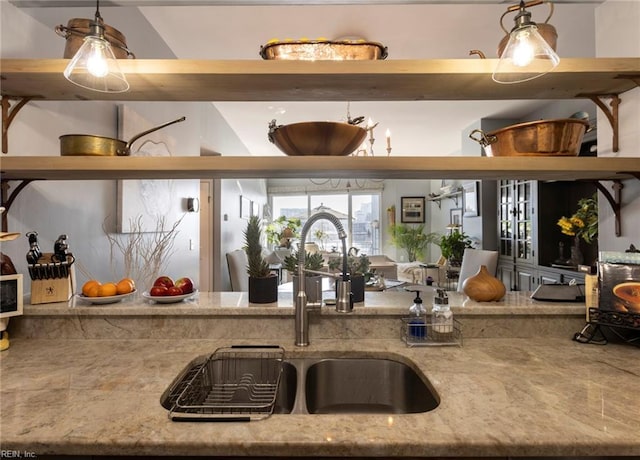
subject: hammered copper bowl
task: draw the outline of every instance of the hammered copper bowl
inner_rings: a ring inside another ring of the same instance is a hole
[[[484,147],[487,156],[578,156],[584,135],[590,125],[587,121],[575,118],[563,119],[545,120],[529,122],[514,125],[486,133],[478,129],[472,131],[469,137],[478,142]]]
[[[300,122],[271,128],[269,132],[269,140],[277,146],[281,151],[290,156],[345,156],[354,152],[366,138],[367,131],[359,126],[336,122]]]

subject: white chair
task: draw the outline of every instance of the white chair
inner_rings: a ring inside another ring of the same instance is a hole
[[[232,291],[237,292],[248,292],[248,280],[247,267],[248,263],[247,256],[244,250],[238,249],[226,254],[230,281]]]
[[[464,251],[461,265],[457,287],[457,292],[463,292],[462,286],[465,280],[477,273],[481,265],[485,265],[487,267],[487,271],[493,276],[497,274],[498,251],[481,250],[468,248]]]

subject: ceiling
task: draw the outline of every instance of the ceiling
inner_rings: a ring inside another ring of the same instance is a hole
[[[506,11],[506,1],[418,0],[334,0],[303,2],[292,0],[192,0],[183,1],[141,0],[103,1],[100,9],[105,22],[127,35],[128,46],[141,58],[220,59],[259,59],[259,47],[271,39],[329,38],[357,37],[381,43],[388,47],[389,59],[479,58],[468,54],[471,49],[481,49],[488,57],[494,57],[497,45],[504,34],[499,25],[500,16]],[[374,154],[386,155],[384,138],[386,129],[391,130],[393,155],[413,156],[456,155],[460,150],[463,130],[480,118],[493,118],[527,120],[542,112],[549,101],[402,101],[398,102],[353,102],[350,106],[351,117],[363,116],[379,123],[375,131]],[[346,101],[329,101],[320,103],[279,101],[269,102],[213,102],[252,155],[283,155],[267,139],[267,125],[273,118],[280,124],[304,121],[347,119]],[[602,0],[557,1],[550,23],[559,31],[558,52],[561,57],[593,57],[595,53],[594,10]],[[94,1],[13,0],[12,3],[51,28],[74,17],[92,17],[95,7]],[[575,112],[575,100],[554,106],[550,117],[563,117]],[[531,8],[534,21],[545,22],[550,7],[545,4]],[[505,17],[505,28],[513,27],[512,15]],[[221,152],[230,156],[238,152]]]

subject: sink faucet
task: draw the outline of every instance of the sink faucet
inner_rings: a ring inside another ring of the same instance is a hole
[[[298,251],[298,286],[300,286],[295,301],[295,346],[309,346],[309,313],[307,307],[307,297],[304,287],[306,286],[305,277],[305,258],[306,256],[305,245],[307,233],[313,224],[318,220],[325,219],[333,224],[338,232],[338,236],[342,241],[343,265],[341,276],[336,281],[337,288],[336,311],[341,312],[351,312],[353,309],[353,299],[347,261],[347,250],[346,239],[347,235],[341,223],[337,217],[325,211],[311,215],[301,230],[300,247]],[[325,275],[330,276],[327,272]]]

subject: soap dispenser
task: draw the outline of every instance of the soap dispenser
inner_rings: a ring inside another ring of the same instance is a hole
[[[434,336],[444,338],[443,336],[453,333],[453,314],[450,308],[448,298],[445,290],[437,288],[432,311],[432,317],[431,321],[432,325],[432,329]]]
[[[424,339],[426,336],[426,309],[423,305],[422,299],[420,297],[420,292],[416,290],[416,296],[409,310],[409,319],[408,332],[411,337]]]

